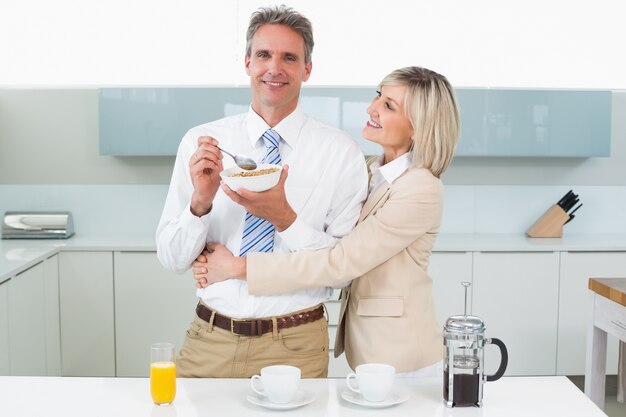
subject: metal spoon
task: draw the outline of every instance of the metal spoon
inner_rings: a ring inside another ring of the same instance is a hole
[[[234,155],[227,151],[226,151],[218,146],[221,151],[232,157],[237,165],[241,168],[245,170],[253,170],[257,168],[256,162],[251,158],[245,155]]]

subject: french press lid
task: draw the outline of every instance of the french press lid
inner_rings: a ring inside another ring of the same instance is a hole
[[[485,325],[483,320],[478,317],[474,316],[456,315],[457,316],[452,316],[447,319],[444,327],[447,332],[463,333],[476,334],[484,333],[485,329]]]

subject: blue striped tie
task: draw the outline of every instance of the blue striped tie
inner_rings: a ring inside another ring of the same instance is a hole
[[[240,256],[244,256],[247,252],[273,252],[274,236],[275,230],[273,225],[268,221],[254,216],[247,211],[246,214],[240,252]],[[278,133],[272,129],[268,129],[262,136],[266,148],[266,152],[260,163],[276,164],[281,165],[281,156],[278,148],[280,137]]]

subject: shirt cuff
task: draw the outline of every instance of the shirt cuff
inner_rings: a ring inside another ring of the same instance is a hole
[[[200,229],[205,230],[209,223],[212,210],[212,208],[208,213],[203,216],[199,217],[195,215],[191,212],[190,204],[188,204],[186,208],[183,212],[180,218],[180,224],[184,227],[190,230]]]
[[[288,247],[290,251],[296,251],[306,249],[315,244],[314,239],[314,230],[301,220],[299,216],[297,216],[295,221],[286,229],[281,232],[277,232],[280,237]]]

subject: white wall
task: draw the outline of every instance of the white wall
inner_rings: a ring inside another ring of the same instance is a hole
[[[242,62],[245,28],[251,13],[266,1],[250,0],[211,1],[207,0],[101,0],[0,0],[0,184],[168,184],[173,163],[173,157],[108,157],[98,155],[97,87],[108,85],[226,85],[247,83]],[[313,20],[316,39],[312,85],[337,84],[372,85],[386,72],[397,66],[419,63],[446,73],[456,86],[480,86],[594,88],[626,89],[626,56],[622,52],[626,31],[626,1],[594,0],[592,7],[588,2],[559,0],[514,2],[491,0],[462,1],[374,0],[299,0],[287,2]],[[450,185],[626,185],[626,92],[614,92],[611,158],[457,158],[443,179]],[[44,87],[30,90],[23,86]]]
[[[309,82],[313,85],[372,85],[393,68],[408,65],[423,65],[447,75],[453,84],[460,87],[521,87],[626,89],[626,59],[622,52],[626,31],[626,2],[619,0],[528,0],[524,1],[466,0],[347,0],[295,0],[286,2],[313,20],[315,32],[314,72]],[[228,85],[247,84],[242,62],[245,28],[250,15],[256,8],[272,2],[260,0],[131,0],[0,0],[0,86],[57,86],[166,85]]]
[[[623,214],[623,208],[626,204],[626,186],[615,186],[493,185],[445,185],[443,221],[440,232],[447,234],[497,233],[518,234],[524,233],[550,206],[554,204],[571,188],[578,195],[583,206],[576,212],[574,220],[565,229],[567,234],[626,234],[626,218]],[[155,233],[167,193],[167,185],[6,185],[0,184],[0,217],[6,211],[40,210],[45,211],[68,210],[72,213],[76,232],[81,236],[116,237],[120,238],[125,236],[150,237]]]

